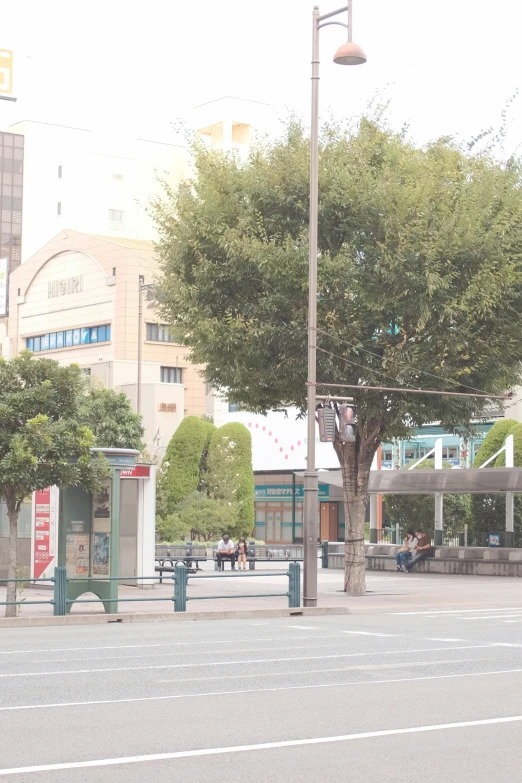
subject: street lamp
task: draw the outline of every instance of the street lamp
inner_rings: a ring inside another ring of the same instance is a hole
[[[137,414],[141,416],[142,379],[142,341],[143,301],[143,292],[151,290],[153,288],[153,284],[145,284],[143,275],[139,275],[139,294],[138,317],[138,367],[137,390]]]
[[[304,558],[303,603],[304,607],[313,607],[317,605],[317,557],[318,523],[318,475],[315,463],[316,362],[317,302],[317,246],[318,224],[318,168],[319,146],[319,32],[322,27],[330,25],[340,25],[347,29],[347,41],[339,47],[334,56],[334,62],[343,65],[356,65],[366,63],[366,57],[362,49],[352,41],[352,0],[348,0],[348,4],[340,9],[321,16],[317,5],[313,10],[312,81],[310,168],[309,266],[308,348],[307,417],[307,464],[304,480]],[[328,20],[347,12],[347,23]]]

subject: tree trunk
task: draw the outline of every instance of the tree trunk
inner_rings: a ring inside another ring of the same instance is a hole
[[[7,578],[12,579],[16,578],[17,568],[17,533],[19,510],[16,509],[16,503],[7,503],[7,511],[9,522],[8,568]],[[6,602],[12,602],[16,601],[17,590],[15,582],[7,582]],[[5,617],[17,617],[17,606],[13,605],[7,605],[5,613]]]
[[[369,473],[375,452],[376,446],[364,449],[361,454],[360,444],[349,443],[343,443],[336,441],[334,445],[340,462],[343,485],[343,490],[345,517],[345,558],[344,591],[352,595],[362,595],[366,594],[365,567],[364,531],[368,491]]]

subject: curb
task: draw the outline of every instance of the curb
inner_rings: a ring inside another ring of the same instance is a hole
[[[310,607],[312,608],[288,609],[257,609],[235,611],[231,610],[208,612],[156,613],[100,614],[85,615],[77,614],[55,617],[32,617],[0,618],[0,628],[11,628],[92,625],[116,623],[173,622],[183,622],[262,618],[292,617],[330,615],[340,615],[351,614],[346,607]]]

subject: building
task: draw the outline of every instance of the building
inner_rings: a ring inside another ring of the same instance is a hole
[[[1,222],[0,245],[0,319],[6,318],[8,310],[7,283],[9,273],[21,264],[22,232],[23,182],[24,170],[24,136],[13,133],[6,133],[0,132],[0,152]],[[5,323],[0,325],[3,332],[0,337],[4,337],[6,333]]]
[[[158,270],[151,242],[101,237],[64,229],[15,271],[10,280],[9,352],[12,357],[26,347],[36,355],[53,358],[64,364],[75,362],[89,375],[100,378],[107,387],[125,391],[136,408],[138,368],[138,338],[142,343],[142,409],[147,446],[152,456],[162,457],[174,431],[185,414],[203,416],[207,411],[206,388],[198,368],[187,360],[188,349],[173,343],[166,328],[158,320],[151,303],[145,301],[141,336],[138,335],[139,277],[143,276],[146,283],[153,282]]]

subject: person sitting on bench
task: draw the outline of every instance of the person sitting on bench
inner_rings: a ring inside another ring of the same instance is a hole
[[[235,560],[236,554],[234,545],[229,536],[225,534],[218,544],[217,558],[218,570],[224,570],[224,560],[230,560],[231,564],[231,570],[235,570]]]
[[[418,563],[426,559],[430,553],[431,547],[431,538],[421,530],[416,530],[416,536],[418,540],[416,548],[414,551],[414,555],[412,560],[405,564],[406,571],[409,573]]]

